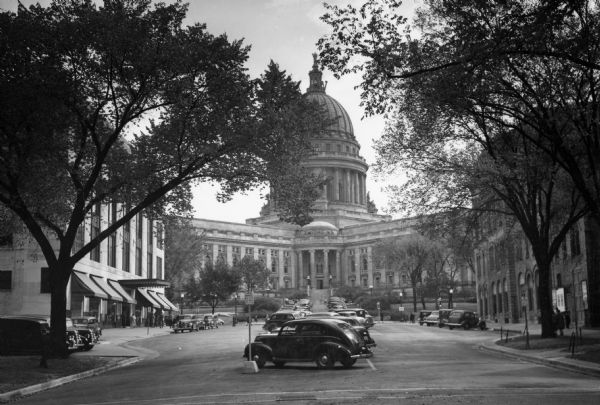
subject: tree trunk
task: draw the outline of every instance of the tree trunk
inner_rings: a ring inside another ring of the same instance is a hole
[[[552,289],[551,270],[550,261],[545,257],[540,257],[536,255],[536,261],[538,266],[539,278],[538,296],[540,313],[541,313],[541,323],[542,327],[541,334],[541,338],[547,338],[554,337],[555,333],[553,325]]]
[[[415,282],[411,282],[411,284],[413,292],[413,312],[417,313],[417,285]]]
[[[51,356],[68,357],[68,353],[66,340],[66,288],[73,267],[66,266],[58,262],[54,267],[50,267],[51,308],[50,318],[51,326]]]

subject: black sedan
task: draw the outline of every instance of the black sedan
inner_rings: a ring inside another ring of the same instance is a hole
[[[286,322],[280,329],[278,334],[272,334],[258,335],[252,345],[247,345],[244,351],[244,356],[249,360],[251,350],[251,357],[256,363],[259,368],[263,368],[267,361],[273,362],[276,367],[281,367],[287,362],[315,362],[318,368],[333,368],[337,360],[346,368],[352,367],[357,359],[372,357],[372,353],[365,343],[362,336],[358,334],[354,328],[344,321],[332,319],[302,319]]]

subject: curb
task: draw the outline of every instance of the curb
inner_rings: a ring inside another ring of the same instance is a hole
[[[557,358],[548,358],[527,354],[522,351],[516,351],[508,348],[497,346],[495,341],[492,345],[486,344],[481,344],[478,349],[499,354],[515,359],[552,367],[555,368],[579,373],[591,376],[600,377],[600,367],[595,365],[587,365],[583,362],[578,360],[569,361],[569,359],[563,357]]]
[[[28,395],[63,385],[73,381],[101,374],[108,371],[130,365],[142,360],[142,357],[134,356],[115,362],[115,363],[103,366],[76,374],[66,376],[30,386],[7,392],[0,394],[0,403],[7,403]]]

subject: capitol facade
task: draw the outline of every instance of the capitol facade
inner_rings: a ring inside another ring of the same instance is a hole
[[[366,185],[368,166],[365,160],[360,154],[360,145],[355,136],[351,119],[341,103],[326,93],[326,87],[315,59],[312,69],[309,73],[310,81],[305,97],[322,105],[333,124],[312,140],[315,153],[307,158],[304,165],[315,173],[328,179],[313,207],[313,222],[301,227],[280,221],[272,201],[267,202],[259,217],[247,219],[245,224],[199,219],[192,220],[196,229],[204,234],[205,260],[223,260],[230,265],[246,255],[262,260],[271,271],[269,286],[274,291],[310,288],[320,290],[344,286],[352,286],[367,289],[391,289],[399,291],[410,288],[408,274],[396,269],[386,269],[383,263],[373,255],[373,248],[377,242],[389,238],[408,237],[415,234],[413,219],[392,220],[390,216],[377,214],[370,209]]]

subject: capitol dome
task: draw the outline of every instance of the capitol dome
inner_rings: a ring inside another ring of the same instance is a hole
[[[318,102],[327,113],[327,118],[331,120],[332,124],[326,129],[331,135],[354,140],[354,132],[352,123],[349,115],[341,104],[337,100],[325,93],[325,87],[321,79],[322,74],[318,69],[316,65],[313,65],[313,70],[309,73],[310,77],[310,86],[307,90],[305,96],[308,100]],[[336,134],[331,134],[332,131]]]

